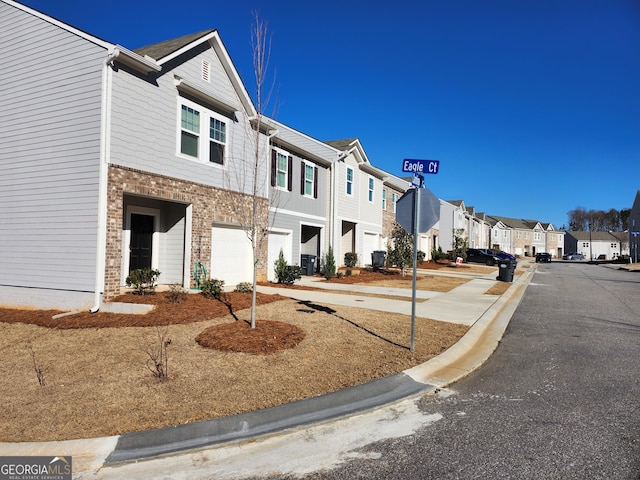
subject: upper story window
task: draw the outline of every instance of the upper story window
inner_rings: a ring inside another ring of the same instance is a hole
[[[307,163],[303,161],[301,163],[301,195],[317,198],[318,194],[318,168],[312,164]]]
[[[517,231],[516,233],[516,237],[517,239],[521,239],[521,231]]]
[[[503,237],[506,241],[508,238],[508,231],[506,230],[505,229],[503,233]]]
[[[180,108],[179,151],[181,155],[207,162],[224,165],[227,139],[227,124],[225,118],[200,106],[181,101]]]
[[[525,240],[528,240],[530,237],[530,232],[526,231],[528,232],[525,232],[525,237],[524,235]]]
[[[541,235],[540,232],[534,232],[534,238],[537,242],[538,241],[541,239]]]
[[[498,238],[499,234],[499,232],[497,229],[493,231],[493,234],[494,238]]]
[[[199,157],[199,147],[198,149],[200,132],[200,112],[185,105],[181,105],[181,130],[180,153],[197,158]]]
[[[374,181],[373,177],[369,177],[368,184],[368,199],[369,203],[373,203],[374,199]]]
[[[352,195],[353,193],[353,178],[354,172],[352,168],[348,167],[347,166],[346,177],[346,194],[348,195]]]
[[[397,200],[398,198],[396,193],[392,193],[392,199],[391,197],[392,207],[392,212],[395,213],[396,211],[396,206]]]
[[[285,152],[278,149],[272,149],[271,176],[271,186],[288,191],[292,191],[292,157]]]
[[[386,188],[385,190],[384,188],[382,191],[382,210],[386,210],[387,192]]]

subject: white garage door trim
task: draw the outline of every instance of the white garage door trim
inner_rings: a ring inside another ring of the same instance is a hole
[[[242,228],[233,226],[212,226],[212,232],[211,249],[212,249],[210,266],[209,271],[209,278],[213,279],[224,280],[226,287],[234,287],[241,282],[252,282],[253,276],[253,257],[251,244],[245,232]]]
[[[280,250],[282,248],[284,256],[289,265],[295,264],[292,261],[292,231],[288,230],[278,230],[272,229],[269,234],[268,243],[267,276],[268,281],[273,282],[277,280],[275,275],[274,264],[277,259],[278,259]]]

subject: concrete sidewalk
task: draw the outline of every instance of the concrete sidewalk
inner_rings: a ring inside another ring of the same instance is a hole
[[[0,443],[1,455],[72,455],[74,478],[126,478],[132,463],[164,458],[161,463],[156,463],[159,477],[171,478],[171,474],[164,470],[184,464],[182,457],[187,456],[195,449],[214,449],[233,442],[279,434],[313,424],[335,420],[427,393],[456,381],[482,365],[495,350],[513,313],[518,305],[535,269],[535,264],[519,276],[502,296],[484,295],[496,283],[494,272],[484,275],[473,275],[470,281],[446,293],[422,292],[425,301],[416,305],[416,316],[469,325],[470,329],[460,341],[439,356],[409,370],[362,385],[281,406],[224,418],[104,438],[35,443]],[[411,301],[340,294],[334,291],[336,284],[313,282],[314,286],[324,285],[322,291],[283,289],[275,287],[260,287],[260,291],[280,294],[302,300],[328,305],[342,305],[368,309],[411,314]],[[364,293],[411,297],[411,290],[347,285],[341,285],[349,290]],[[307,278],[300,283],[307,284],[314,280]],[[148,478],[159,478],[150,472]]]

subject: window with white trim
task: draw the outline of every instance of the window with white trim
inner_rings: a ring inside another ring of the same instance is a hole
[[[346,194],[348,195],[352,195],[353,193],[353,176],[354,172],[352,168],[348,167],[347,166],[346,175]]]
[[[369,203],[373,203],[374,199],[374,185],[375,185],[373,177],[369,177],[368,182],[368,201]]]
[[[198,111],[183,104],[181,107],[181,130],[180,153],[196,158],[199,158],[199,148],[198,148],[200,132],[200,114]]]
[[[388,190],[384,189],[383,188],[382,193],[382,210],[386,210],[387,191]]]
[[[540,232],[534,232],[534,240],[538,241],[541,240],[541,236]]]
[[[392,200],[391,198],[392,204],[392,212],[395,213],[396,211],[396,206],[398,198],[397,194],[396,193],[392,193]]]
[[[224,165],[226,153],[227,135],[227,121],[224,117],[196,104],[180,99],[179,147],[178,151],[180,155],[206,162]]]
[[[277,158],[276,169],[276,187],[284,189],[288,189],[287,181],[288,177],[288,156],[279,152],[276,153]]]
[[[304,163],[304,196],[314,196],[315,171],[314,166],[306,163]]]

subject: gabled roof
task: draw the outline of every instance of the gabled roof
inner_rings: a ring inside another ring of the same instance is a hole
[[[330,165],[339,158],[339,152],[334,148],[320,141],[268,117],[262,117],[262,124],[269,129],[268,133],[272,138],[272,142],[285,149],[293,151],[310,160],[315,161],[325,166]]]
[[[362,170],[384,180],[389,174],[386,172],[373,166],[370,162],[359,139],[357,138],[349,138],[349,139],[325,141],[325,143],[333,147],[347,155],[352,155]]]
[[[610,232],[592,231],[593,232],[585,231],[568,231],[567,234],[568,235],[579,241],[589,241],[591,238],[591,241],[610,242],[617,242],[621,240]]]
[[[158,61],[170,56],[185,49],[193,48],[191,44],[198,44],[200,40],[215,32],[217,30],[212,29],[187,35],[177,38],[164,41],[135,49],[134,51],[140,55],[144,56],[146,55]]]
[[[501,222],[501,223],[510,228],[526,230],[531,230],[531,227],[525,223],[522,219],[508,218],[510,217],[493,216],[493,215],[489,217],[491,217],[497,221]]]
[[[214,29],[210,29],[157,43],[136,49],[135,53],[146,58],[151,59],[156,63],[161,66],[199,46],[206,42],[212,48],[218,57],[239,98],[242,105],[250,117],[255,117],[257,112],[241,78],[236,69],[226,48],[223,43],[218,31]],[[211,91],[203,89],[183,79],[175,79],[192,94],[215,98],[215,94]]]

